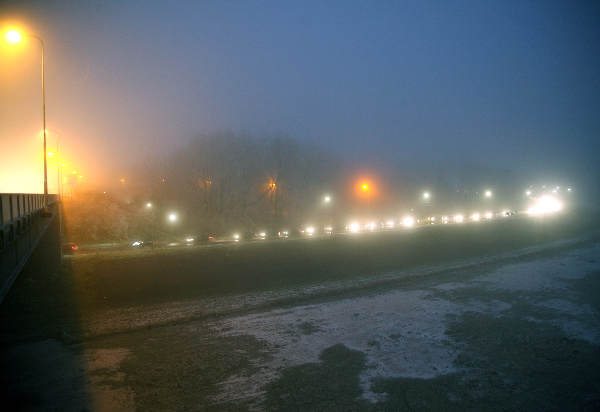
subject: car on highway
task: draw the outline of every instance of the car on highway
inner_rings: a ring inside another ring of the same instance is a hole
[[[68,243],[63,243],[62,248],[63,255],[64,254],[72,254],[79,250],[79,246],[75,243],[71,242],[66,242]]]
[[[144,246],[144,241],[140,240],[135,240],[137,241],[132,242],[130,246],[133,248],[143,248]]]

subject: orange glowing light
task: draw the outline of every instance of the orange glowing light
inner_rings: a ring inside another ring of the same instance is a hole
[[[126,180],[123,176],[122,178],[119,179],[121,180],[119,180],[121,184],[123,184],[127,181]]]
[[[359,198],[366,199],[370,199],[375,198],[379,196],[379,189],[378,185],[376,181],[369,177],[363,176],[354,181],[353,186],[353,191],[355,196]]]

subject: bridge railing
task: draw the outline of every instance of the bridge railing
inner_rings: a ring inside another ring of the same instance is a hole
[[[0,302],[1,302],[37,244],[39,239],[46,229],[49,218],[43,216],[44,209],[43,194],[1,193],[0,198]],[[57,195],[48,195],[48,204],[52,206],[58,201]]]

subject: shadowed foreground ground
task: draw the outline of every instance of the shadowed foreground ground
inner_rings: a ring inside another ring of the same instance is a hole
[[[150,252],[138,251],[69,257],[59,272],[48,273],[40,265],[27,267],[1,308],[0,339],[3,398],[10,409],[101,410],[461,410],[469,409],[588,410],[600,409],[600,248],[592,220],[566,218],[541,222],[517,220],[488,224],[353,237]]]

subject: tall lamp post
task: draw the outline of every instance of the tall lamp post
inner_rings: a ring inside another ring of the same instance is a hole
[[[32,34],[25,34],[25,36],[33,38],[39,41],[41,46],[41,69],[42,75],[41,79],[42,99],[42,111],[43,133],[43,142],[44,164],[44,195],[43,199],[44,209],[47,213],[48,209],[48,192],[47,169],[46,131],[45,99],[45,77],[44,54],[44,42],[39,36]],[[21,42],[24,36],[17,30],[11,30],[5,33],[5,38],[7,42],[14,44]]]

